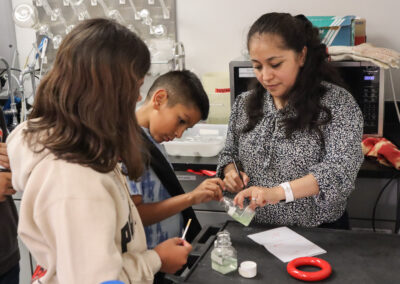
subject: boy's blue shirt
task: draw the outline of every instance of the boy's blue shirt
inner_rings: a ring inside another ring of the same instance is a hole
[[[151,168],[150,168],[144,172],[144,173],[138,182],[128,180],[131,195],[142,195],[142,203],[153,203],[165,200],[171,197],[166,188],[162,184],[157,176]],[[183,226],[183,220],[182,215],[178,213],[158,223],[144,227],[145,231],[148,248],[153,248],[161,242],[173,237],[180,237]],[[168,162],[167,156],[163,147],[153,139],[147,128],[143,128],[144,131],[149,138],[164,156]]]

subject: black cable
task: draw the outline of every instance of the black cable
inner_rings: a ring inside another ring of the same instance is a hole
[[[10,68],[11,71],[16,71],[21,72],[22,70],[15,68]],[[1,75],[7,71],[7,69],[2,69],[1,73],[0,74]]]
[[[379,201],[383,193],[388,186],[392,181],[400,176],[400,173],[396,173],[396,174],[392,176],[390,180],[386,183],[380,191],[374,205],[372,217],[372,226],[373,232],[376,232],[375,226],[375,222],[376,208]],[[399,206],[399,205],[400,204],[396,205]]]
[[[0,77],[1,82],[1,86],[4,86],[6,81],[3,77]],[[5,73],[7,69],[2,69],[4,70],[0,71],[0,76],[1,76]],[[20,69],[12,68],[11,69],[12,71],[16,71],[21,72],[21,70]],[[37,72],[41,70],[40,69],[36,69],[33,71]],[[41,79],[36,75],[33,76],[37,79]],[[4,82],[2,81],[5,80]]]
[[[11,71],[15,71],[22,72],[22,70],[20,69],[14,68],[10,68]],[[1,75],[7,71],[7,69],[2,69],[2,71],[0,72],[0,76]],[[38,72],[40,71],[40,68],[38,68],[33,71]]]

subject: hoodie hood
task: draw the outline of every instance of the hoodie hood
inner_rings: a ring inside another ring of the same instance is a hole
[[[10,134],[7,139],[7,152],[9,157],[11,172],[12,170],[12,182],[13,188],[17,191],[22,191],[25,189],[26,183],[32,171],[35,167],[38,164],[50,154],[50,150],[44,149],[42,152],[36,153],[30,148],[29,148],[23,132],[27,127],[27,120],[17,126]]]

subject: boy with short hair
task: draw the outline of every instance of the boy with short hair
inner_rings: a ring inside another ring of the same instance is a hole
[[[130,181],[130,188],[133,200],[138,210],[145,228],[148,248],[154,247],[160,242],[173,236],[180,236],[184,225],[190,217],[193,221],[187,234],[187,241],[192,241],[199,231],[201,227],[195,216],[191,206],[197,204],[214,200],[220,200],[222,196],[221,188],[225,188],[222,180],[218,178],[207,179],[191,192],[185,194],[179,183],[167,158],[163,148],[159,143],[172,140],[176,137],[180,138],[186,129],[194,126],[200,119],[204,120],[208,117],[209,107],[208,98],[200,81],[194,73],[186,70],[182,71],[171,71],[157,78],[150,89],[143,105],[136,113],[138,122],[143,130],[143,137],[150,153],[150,165],[145,173],[138,182]]]

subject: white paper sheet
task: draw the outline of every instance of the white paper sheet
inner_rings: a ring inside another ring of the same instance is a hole
[[[313,256],[321,254],[326,253],[326,251],[320,247],[310,241],[287,227],[282,227],[273,229],[254,234],[248,235],[249,238],[258,243],[264,246],[267,250],[278,258],[283,262],[288,262],[296,258],[300,257],[309,256]]]

